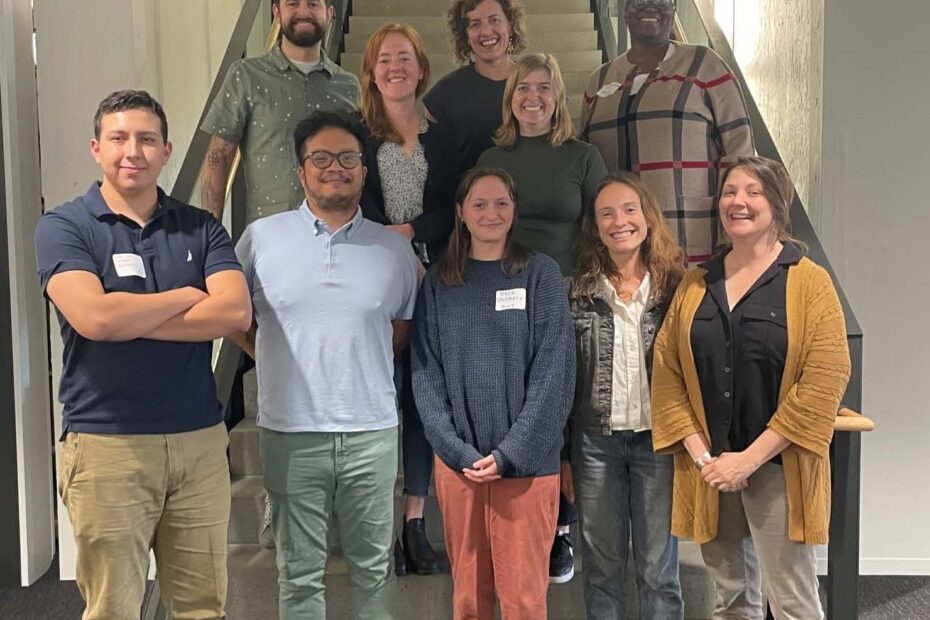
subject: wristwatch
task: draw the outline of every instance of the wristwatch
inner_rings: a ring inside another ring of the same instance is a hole
[[[701,456],[694,460],[696,467],[701,471],[712,459],[712,455],[708,452],[704,452]]]

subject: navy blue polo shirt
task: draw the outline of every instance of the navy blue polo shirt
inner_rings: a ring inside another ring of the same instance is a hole
[[[44,292],[52,275],[77,269],[97,275],[105,292],[157,293],[192,285],[206,292],[205,278],[223,270],[241,270],[229,237],[222,225],[208,212],[173,200],[159,188],[157,209],[145,227],[111,211],[102,197],[99,185],[95,182],[85,195],[42,215],[35,237],[39,278]],[[219,423],[222,419],[211,366],[212,342],[170,342],[142,339],[123,342],[92,341],[78,334],[58,311],[64,349],[59,398],[63,404],[64,431],[110,434],[162,434],[192,431]],[[138,260],[140,256],[145,276],[136,275]]]

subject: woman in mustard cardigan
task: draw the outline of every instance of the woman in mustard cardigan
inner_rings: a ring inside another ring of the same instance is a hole
[[[719,201],[720,221],[733,245],[720,255],[685,274],[656,342],[652,389],[654,446],[657,451],[675,453],[672,534],[700,542],[704,560],[713,574],[717,591],[714,617],[764,618],[763,591],[776,618],[823,619],[818,595],[814,545],[827,543],[830,506],[830,469],[828,453],[836,413],[851,371],[841,302],[826,271],[802,255],[804,246],[790,237],[788,215],[794,189],[787,171],[777,162],[755,157],[741,158],[724,174]]]

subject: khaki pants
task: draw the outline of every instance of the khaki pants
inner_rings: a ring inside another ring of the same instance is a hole
[[[196,431],[164,435],[114,435],[68,433],[62,444],[58,467],[58,489],[72,522],[77,550],[77,584],[87,605],[82,620],[135,620],[139,617],[148,569],[150,548],[154,550],[161,593],[169,618],[183,620],[223,618],[227,589],[227,531],[230,508],[230,485],[226,449],[229,439],[223,423]]]
[[[750,477],[748,488],[739,493],[720,493],[719,534],[716,539],[701,546],[702,555],[713,575],[716,586],[715,620],[761,620],[765,617],[763,591],[776,620],[822,620],[824,616],[819,599],[814,546],[790,541],[787,534],[787,506],[784,474],[781,465],[766,463]]]
[[[486,483],[474,483],[448,467],[437,457],[434,465],[436,489],[444,525],[444,534],[452,571],[455,620],[489,620],[494,618],[495,594],[499,600],[503,620],[544,620],[547,616],[547,601],[549,557],[556,526],[559,501],[559,475],[531,478],[506,478]]]

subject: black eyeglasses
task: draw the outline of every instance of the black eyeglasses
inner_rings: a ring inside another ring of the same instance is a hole
[[[301,165],[309,159],[316,168],[323,170],[329,168],[332,164],[334,160],[338,161],[340,166],[346,169],[354,169],[361,163],[363,155],[361,153],[353,151],[346,151],[335,153],[323,150],[308,152],[301,161]]]

